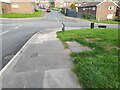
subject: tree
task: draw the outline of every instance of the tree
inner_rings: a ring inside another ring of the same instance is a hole
[[[75,3],[72,3],[70,6],[71,9],[76,9]]]

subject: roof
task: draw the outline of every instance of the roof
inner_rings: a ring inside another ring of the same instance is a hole
[[[35,0],[9,0],[12,2],[35,2]]]
[[[118,4],[117,4],[112,0],[104,0],[97,5],[98,6],[105,2],[111,2],[115,5],[118,6]]]
[[[0,2],[10,3],[10,0],[0,0]]]
[[[54,1],[61,2],[74,2],[78,0],[56,0]]]
[[[118,6],[114,1],[110,0],[104,0],[101,2],[85,2],[79,3],[82,5],[79,7],[89,7],[98,6],[105,2],[109,2],[107,1],[111,2],[117,6]]]
[[[79,4],[81,4],[80,8],[81,7],[91,7],[96,6],[101,2],[83,2]]]

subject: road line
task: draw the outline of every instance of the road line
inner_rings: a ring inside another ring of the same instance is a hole
[[[2,35],[8,32],[10,32],[8,31],[10,30],[6,31],[2,33],[0,33],[0,35]]]
[[[0,34],[1,35],[8,33],[9,31],[13,31],[11,30],[6,31],[1,33]],[[20,25],[13,28],[16,29],[24,25]]]
[[[19,27],[14,27],[16,29]]]
[[[16,29],[24,25],[20,25],[13,28],[15,28]]]
[[[49,29],[44,29],[47,30],[51,30]]]
[[[57,17],[56,19],[58,23],[60,22]]]

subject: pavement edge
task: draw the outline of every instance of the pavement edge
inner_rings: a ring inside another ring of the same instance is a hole
[[[29,43],[34,37],[37,33],[35,33],[22,47],[15,55],[5,66],[0,72],[0,80],[4,74],[10,71],[17,62],[19,59],[19,58],[23,52],[24,52],[27,47],[27,46]]]

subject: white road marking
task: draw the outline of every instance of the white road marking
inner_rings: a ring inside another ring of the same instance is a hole
[[[56,19],[58,23],[60,22],[57,17]]]
[[[9,32],[9,30],[1,33],[0,34],[1,35],[2,35],[8,32]]]
[[[23,25],[18,25],[20,26],[13,27],[16,29],[22,26]]]
[[[16,29],[19,27],[14,27]]]
[[[2,35],[11,31],[13,30],[7,30],[7,31],[0,33],[0,35]],[[24,25],[20,25],[15,27],[14,28],[14,29],[18,29],[20,27]]]
[[[47,29],[45,30],[49,30],[51,29]]]

